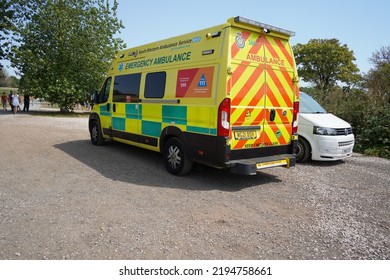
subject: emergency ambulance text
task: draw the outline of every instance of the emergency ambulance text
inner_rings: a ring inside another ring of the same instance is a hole
[[[148,66],[164,64],[177,62],[190,60],[191,58],[191,52],[186,52],[182,53],[154,58],[135,61],[126,63],[125,69],[129,69],[146,67]]]

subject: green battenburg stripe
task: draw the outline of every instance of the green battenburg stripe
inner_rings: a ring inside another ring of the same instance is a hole
[[[138,104],[126,104],[126,118],[135,119],[136,119],[140,120],[142,117],[142,105]],[[138,105],[138,109],[137,107]]]
[[[103,106],[99,106],[100,115],[105,116],[111,116],[111,112],[107,111],[107,105],[101,105]]]
[[[157,122],[146,121],[142,121],[142,135],[146,135],[156,137],[160,137],[161,130],[162,124]]]
[[[113,117],[112,120],[112,126],[114,130],[119,130],[124,131],[125,129],[125,119],[123,118],[117,118]]]
[[[177,106],[163,105],[162,112],[162,121],[165,123],[172,123],[176,124],[185,125],[187,124],[187,107],[183,106]]]

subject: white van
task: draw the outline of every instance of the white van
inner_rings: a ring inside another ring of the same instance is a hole
[[[298,143],[296,153],[296,161],[303,163],[310,159],[320,161],[333,161],[343,159],[351,156],[355,142],[353,132],[350,124],[330,113],[327,113],[315,100],[306,93],[300,92],[300,105],[298,117]]]

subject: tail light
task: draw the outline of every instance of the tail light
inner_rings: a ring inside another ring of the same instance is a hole
[[[293,119],[292,132],[293,134],[297,134],[298,126],[298,118],[299,106],[299,102],[294,102],[293,107]]]
[[[218,110],[218,118],[217,135],[219,136],[223,136],[227,137],[229,136],[230,122],[230,100],[229,98],[225,98],[221,103]]]

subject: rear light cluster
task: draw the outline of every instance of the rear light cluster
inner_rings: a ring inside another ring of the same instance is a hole
[[[299,106],[299,102],[294,102],[293,107],[293,123],[292,132],[293,134],[297,134],[298,128],[298,120]]]
[[[220,136],[228,137],[229,136],[230,122],[230,111],[231,103],[229,98],[225,98],[221,103],[218,110],[218,118],[217,135]]]

